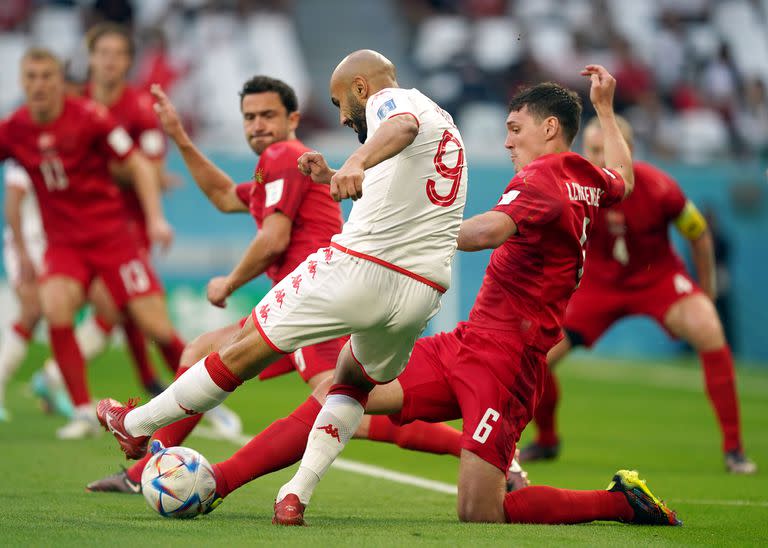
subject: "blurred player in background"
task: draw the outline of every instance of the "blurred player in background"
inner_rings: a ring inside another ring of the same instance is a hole
[[[330,243],[332,237],[342,230],[341,208],[332,198],[326,185],[316,183],[298,170],[297,161],[308,149],[294,135],[301,118],[294,90],[282,81],[264,76],[256,76],[245,83],[240,93],[244,132],[249,146],[259,157],[253,183],[236,184],[197,149],[185,131],[171,102],[158,87],[154,91],[163,127],[178,147],[194,179],[212,203],[223,213],[251,212],[258,228],[257,234],[239,262],[228,275],[214,278],[208,284],[208,298],[215,306],[224,306],[231,293],[265,272],[276,284],[291,273],[312,252]],[[304,450],[306,434],[320,408],[318,401],[312,398],[288,419],[281,421],[226,461],[215,465],[219,500],[235,489],[254,478],[285,466],[284,459]],[[458,456],[460,432],[446,425],[419,423],[397,428],[385,417],[365,416],[354,437],[393,443],[405,448],[441,454],[448,453]],[[346,338],[339,338],[301,348],[277,361],[258,376],[263,379],[295,370],[312,389],[331,377]],[[187,346],[182,363],[189,366],[232,339],[249,319],[201,336]],[[89,484],[89,491],[139,492],[142,469],[151,455],[147,455],[127,470]],[[180,445],[202,416],[198,414],[158,430],[154,437],[167,446]],[[266,437],[275,441],[267,441],[270,451],[264,451]]]
[[[757,466],[745,456],[742,443],[733,359],[713,302],[716,295],[715,263],[712,238],[706,222],[694,204],[686,198],[675,181],[664,172],[644,162],[634,162],[636,190],[630,200],[600,212],[589,245],[589,258],[581,285],[569,302],[564,323],[565,337],[548,354],[550,369],[576,345],[591,347],[613,323],[627,316],[638,314],[650,316],[671,335],[689,343],[700,356],[707,392],[720,425],[726,467],[731,473],[748,474],[756,472]],[[556,377],[549,370],[542,398],[534,415],[539,437],[522,451],[520,460],[527,461],[555,458],[559,452],[559,440],[555,427],[555,411],[559,397]],[[604,136],[597,119],[591,119],[584,131],[585,156],[598,166],[604,166]],[[689,242],[699,285],[690,278],[683,263],[671,246],[667,229],[672,223]],[[632,144],[632,130],[627,121],[619,117],[619,126],[628,142]]]
[[[110,172],[111,161],[131,175],[147,217],[148,231],[153,242],[169,245],[173,234],[162,213],[155,170],[135,148],[132,139],[104,108],[88,100],[65,96],[62,63],[48,49],[30,48],[21,59],[21,78],[27,104],[0,122],[0,159],[14,158],[29,174],[37,197],[47,241],[43,268],[40,274],[40,296],[43,314],[49,326],[51,345],[75,408],[73,420],[56,433],[60,438],[71,439],[97,433],[85,373],[85,364],[74,335],[73,323],[75,314],[85,299],[85,292],[95,277],[101,277],[119,308],[127,310],[146,334],[163,345],[172,345],[176,333],[170,323],[159,283],[144,254],[136,243],[120,191],[113,181]]]
[[[397,380],[371,391],[367,411],[394,414],[395,423],[407,423],[415,419],[438,421],[464,418],[458,492],[458,513],[460,521],[560,524],[607,520],[664,525],[678,525],[675,514],[654,497],[634,471],[619,470],[606,491],[578,491],[533,486],[505,493],[505,473],[522,430],[531,419],[546,368],[546,353],[562,335],[560,325],[568,299],[580,279],[591,222],[600,207],[610,206],[628,196],[633,186],[630,152],[616,124],[612,106],[615,81],[601,66],[591,65],[582,73],[591,77],[590,95],[606,135],[606,164],[610,169],[600,169],[568,150],[579,128],[581,105],[578,95],[554,83],[541,84],[521,91],[511,100],[506,143],[517,172],[494,209],[463,222],[458,237],[459,250],[495,249],[468,322],[460,324],[455,331],[420,340],[405,371]],[[318,482],[334,459],[311,454],[309,445],[295,477],[280,489],[276,499],[273,524],[304,525],[304,511]],[[343,427],[335,417],[320,414],[309,439],[325,441],[326,454],[337,455],[344,444]]]
[[[10,416],[5,405],[5,390],[8,382],[25,358],[30,338],[42,315],[38,289],[37,278],[42,268],[43,256],[45,249],[45,235],[40,218],[39,210],[32,188],[32,184],[26,171],[10,159],[5,164],[4,178],[5,184],[4,206],[6,225],[4,231],[3,258],[9,284],[18,299],[19,312],[12,324],[4,329],[0,341],[0,422],[9,420]],[[64,397],[64,407],[68,403]]]
[[[85,96],[105,106],[116,120],[128,133],[140,151],[151,163],[161,184],[170,179],[164,167],[165,141],[150,95],[129,85],[127,79],[133,56],[133,42],[129,31],[122,26],[110,23],[100,23],[91,28],[85,38],[89,54],[89,80],[84,89]],[[86,361],[91,360],[106,349],[111,331],[116,324],[122,324],[127,344],[142,385],[150,394],[157,394],[163,389],[150,362],[144,335],[129,317],[122,317],[102,280],[96,278],[89,289],[88,298],[94,307],[95,314],[86,319],[76,330],[76,339]],[[141,251],[149,259],[151,252],[144,211],[128,173],[122,172],[116,166],[112,166],[112,172],[121,188],[125,206],[131,220],[131,231],[138,243]],[[176,371],[183,343],[175,333],[169,344],[159,345],[170,370]],[[50,372],[51,364],[47,363],[45,369]]]

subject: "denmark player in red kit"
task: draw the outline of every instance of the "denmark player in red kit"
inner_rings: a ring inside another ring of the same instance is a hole
[[[722,445],[727,471],[748,475],[757,471],[756,465],[745,456],[742,443],[733,359],[713,302],[716,295],[715,265],[712,239],[705,220],[693,203],[686,199],[676,182],[664,172],[646,163],[634,162],[636,189],[630,200],[600,212],[588,245],[588,259],[582,283],[569,302],[564,322],[565,338],[548,353],[550,369],[576,345],[591,347],[613,323],[624,317],[637,314],[651,317],[670,334],[689,343],[699,355],[702,365],[707,393],[715,411],[723,435]],[[535,416],[539,437],[520,453],[523,460],[553,459],[559,453],[559,440],[555,427],[555,412],[559,397],[556,378],[549,372]],[[690,278],[683,263],[670,244],[667,230],[672,223],[690,243],[699,285]],[[603,135],[597,120],[592,119],[584,131],[585,156],[598,166],[603,165]],[[619,118],[619,125],[628,142],[632,143],[632,129],[624,119]]]
[[[124,27],[111,23],[100,23],[91,28],[85,38],[89,53],[89,80],[84,89],[84,96],[105,106],[116,120],[128,133],[139,150],[150,162],[157,173],[157,181],[162,183],[168,179],[164,166],[165,140],[156,114],[153,109],[153,100],[150,94],[132,87],[127,82],[127,74],[132,62],[133,44],[130,33]],[[142,384],[147,391],[154,394],[163,391],[149,359],[144,334],[129,317],[122,317],[101,280],[97,278],[89,287],[88,298],[94,307],[94,316],[87,318],[76,330],[77,341],[86,360],[92,359],[107,347],[108,339],[114,325],[121,323],[126,336],[126,342]],[[143,209],[129,174],[113,165],[111,171],[119,186],[131,224],[131,230],[143,254],[150,258],[151,248]],[[162,335],[159,348],[171,370],[176,371],[184,344],[172,329]]]
[[[251,212],[259,231],[239,262],[228,275],[213,278],[208,285],[208,298],[215,306],[226,306],[226,299],[236,290],[264,272],[275,284],[288,275],[312,252],[329,244],[331,237],[342,229],[341,207],[330,196],[328,186],[312,182],[311,178],[300,173],[297,167],[297,159],[309,149],[294,135],[300,119],[297,99],[293,90],[282,81],[263,76],[256,76],[244,84],[240,94],[244,131],[249,145],[260,158],[251,183],[236,184],[197,149],[183,128],[172,104],[159,88],[154,90],[164,128],[181,152],[193,178],[214,205],[224,213]],[[318,400],[311,399],[290,419],[272,426],[273,431],[288,441],[284,444],[271,444],[270,452],[263,452],[260,439],[247,445],[226,461],[215,465],[219,501],[231,491],[254,478],[286,465],[281,456],[285,454],[289,459],[306,444],[306,432],[320,408]],[[355,437],[394,443],[406,448],[428,452],[458,454],[460,432],[446,425],[420,423],[396,428],[386,417],[367,417]],[[269,366],[259,377],[265,379],[295,370],[312,389],[332,376],[336,361],[345,339],[335,339],[300,349]],[[203,335],[191,342],[185,350],[182,363],[188,367],[233,337],[251,317],[246,317],[240,322]],[[146,455],[129,469],[90,484],[87,489],[94,491],[138,492],[141,473],[150,455]],[[201,413],[157,430],[154,437],[166,446],[179,445],[200,420]],[[297,431],[302,435],[287,435]]]
[[[24,56],[21,63],[22,83],[28,103],[0,123],[0,158],[14,158],[30,175],[39,203],[47,244],[40,286],[43,313],[49,325],[51,345],[75,407],[75,419],[59,437],[81,437],[83,433],[93,432],[94,418],[84,372],[84,361],[76,342],[72,326],[75,313],[83,302],[87,287],[97,275],[103,280],[117,305],[128,310],[149,333],[158,333],[167,317],[157,278],[130,234],[129,222],[118,187],[112,182],[108,162],[113,162],[130,172],[146,213],[150,236],[153,241],[168,242],[172,233],[161,212],[154,172],[148,162],[137,152],[130,137],[101,106],[84,99],[65,97],[62,67],[58,59],[47,50],[32,48]]]

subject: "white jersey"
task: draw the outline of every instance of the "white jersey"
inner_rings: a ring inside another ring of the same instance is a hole
[[[6,188],[14,187],[21,189],[26,193],[21,205],[22,236],[24,240],[28,245],[32,242],[44,241],[45,235],[42,225],[39,208],[29,176],[25,170],[12,160],[6,160],[4,167],[4,178]],[[4,228],[5,245],[12,244],[12,235],[9,225]]]
[[[450,115],[416,89],[387,88],[370,97],[366,104],[367,139],[371,139],[384,121],[395,116],[408,114],[415,117],[419,125],[418,135],[412,143],[397,155],[365,171],[362,198],[355,202],[341,233],[333,237],[332,241],[351,250],[391,264],[446,288],[450,285],[451,261],[457,246],[457,239],[466,199],[467,183],[466,154],[461,136]]]

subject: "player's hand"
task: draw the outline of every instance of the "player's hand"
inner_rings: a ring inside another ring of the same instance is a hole
[[[226,276],[219,276],[211,279],[207,286],[207,297],[210,303],[217,307],[224,308],[226,307],[226,301],[233,291],[233,289]]]
[[[174,235],[173,230],[169,223],[163,218],[161,218],[147,221],[147,231],[151,242],[160,246],[163,251],[167,251],[173,242]]]
[[[330,192],[334,200],[339,201],[348,198],[356,200],[362,197],[362,191],[364,176],[364,170],[361,165],[351,164],[347,162],[331,177]]]
[[[334,173],[332,169],[328,165],[322,154],[315,151],[303,153],[299,158],[297,162],[299,171],[304,175],[309,175],[315,183],[329,184]]]
[[[154,109],[158,116],[164,131],[170,138],[176,142],[185,137],[186,133],[181,122],[181,120],[174,106],[159,84],[152,84],[150,90],[156,101],[154,105]]]
[[[590,100],[598,113],[607,109],[613,110],[613,101],[616,84],[615,78],[601,65],[587,65],[580,75],[589,77],[591,82],[590,89]]]

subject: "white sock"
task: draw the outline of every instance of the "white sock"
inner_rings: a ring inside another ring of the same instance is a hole
[[[89,361],[103,352],[106,348],[109,337],[97,323],[94,316],[89,316],[75,329],[75,337],[84,359]]]
[[[86,420],[91,422],[95,422],[96,420],[95,406],[91,403],[87,403],[75,407],[73,416],[74,420]]]
[[[192,414],[203,413],[219,405],[230,393],[219,387],[211,378],[205,366],[205,358],[203,358],[177,379],[163,392],[144,405],[129,412],[126,416],[124,424],[128,433],[134,436],[151,435],[158,429]]]
[[[0,341],[0,407],[4,406],[5,392],[6,385],[15,372],[16,372],[26,356],[28,341],[23,337],[12,327],[8,326],[3,330],[2,337]]]
[[[50,386],[57,388],[65,388],[64,380],[57,362],[52,358],[48,358],[44,364],[43,370],[46,380]]]
[[[364,412],[363,406],[355,399],[345,395],[333,394],[327,397],[326,402],[317,417],[310,433],[307,446],[299,468],[293,478],[281,488],[276,499],[280,501],[289,493],[295,494],[304,505],[308,505],[314,489],[360,425]]]

